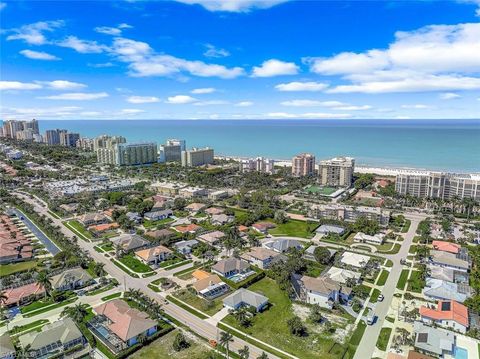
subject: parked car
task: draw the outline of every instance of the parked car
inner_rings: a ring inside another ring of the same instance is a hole
[[[383,294],[379,294],[377,299],[380,303],[381,302],[384,300],[384,295]]]
[[[376,316],[375,315],[373,311],[372,312],[371,311],[367,317],[367,324],[369,325],[373,325],[375,321]]]

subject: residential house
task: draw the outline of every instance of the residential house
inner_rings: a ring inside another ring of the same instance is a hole
[[[147,220],[154,221],[162,220],[168,218],[173,215],[173,211],[170,209],[166,209],[162,210],[158,210],[147,212],[144,214],[144,218]]]
[[[429,259],[432,264],[437,266],[450,268],[459,270],[464,271],[468,271],[470,267],[470,263],[466,260],[461,258],[457,255],[452,253],[441,251],[435,250],[431,250]]]
[[[366,243],[375,245],[379,245],[383,244],[385,238],[384,234],[376,234],[372,236],[373,235],[368,235],[362,232],[359,232],[355,234],[354,238],[353,238],[355,242]]]
[[[152,264],[156,265],[172,256],[173,251],[166,247],[162,245],[140,250],[135,252],[135,256],[143,262],[148,265]]]
[[[414,324],[415,341],[414,346],[417,350],[429,355],[434,355],[437,357],[444,357],[447,355],[453,355],[455,346],[455,337],[454,333],[443,329],[435,328],[424,325],[421,321],[416,321]]]
[[[206,299],[214,299],[228,292],[229,288],[227,284],[222,281],[218,275],[214,274],[198,280],[193,284],[193,286],[199,296]]]
[[[201,230],[202,228],[201,226],[197,225],[192,223],[192,224],[185,225],[181,225],[174,227],[173,227],[177,232],[184,233],[195,233]]]
[[[241,258],[245,260],[249,263],[258,267],[262,269],[267,269],[273,263],[279,260],[285,259],[285,256],[279,253],[269,249],[261,247],[254,247],[249,251],[242,254]]]
[[[358,268],[363,268],[367,264],[370,259],[370,257],[368,256],[355,253],[346,251],[342,255],[340,259],[340,263],[344,265],[353,267]]]
[[[74,213],[78,209],[79,205],[78,203],[70,203],[68,204],[63,204],[59,206],[61,209],[68,213]]]
[[[268,234],[268,230],[271,229],[275,228],[277,226],[273,223],[269,222],[257,222],[259,223],[254,223],[251,227],[255,230],[263,234]]]
[[[0,359],[14,359],[16,356],[16,351],[12,341],[8,333],[6,333],[0,336]]]
[[[88,230],[92,232],[93,234],[98,235],[106,232],[111,230],[115,230],[119,228],[119,224],[115,222],[111,223],[107,223],[103,224],[95,225],[88,227]]]
[[[22,261],[31,260],[33,256],[33,248],[29,239],[25,238],[21,232],[11,232],[4,235],[0,232],[0,264],[16,263]],[[10,233],[16,233],[17,237],[13,238]]]
[[[316,260],[314,253],[316,248],[319,246],[311,245],[305,251],[303,256],[305,259],[317,261]],[[337,252],[336,250],[329,248],[327,248],[329,252],[331,257],[333,258]]]
[[[230,197],[232,195],[229,191],[225,190],[215,190],[217,191],[213,191],[209,192],[208,197],[210,199],[215,201]]]
[[[450,300],[454,300],[458,302],[462,303],[471,295],[472,291],[468,284],[459,284],[431,278],[427,278],[425,287],[423,293],[427,298],[431,299]]]
[[[219,261],[211,267],[211,271],[220,275],[227,278],[231,277],[237,274],[242,274],[248,271],[250,267],[249,263],[237,258],[231,257],[232,258],[223,259]]]
[[[435,250],[447,252],[455,254],[458,254],[462,246],[456,243],[448,242],[444,241],[434,240],[432,243],[432,245]]]
[[[231,223],[234,221],[234,217],[233,216],[229,216],[225,214],[219,214],[217,215],[212,215],[211,218],[211,223],[214,225],[224,225],[230,223]]]
[[[191,213],[196,213],[202,210],[207,207],[207,205],[203,203],[191,203],[185,207],[185,211],[186,210]]]
[[[72,290],[86,286],[91,283],[93,279],[83,268],[77,267],[78,268],[73,268],[63,271],[59,274],[52,277],[51,280],[52,286],[54,289],[62,291],[67,290]]]
[[[345,228],[341,227],[342,226],[330,225],[325,224],[323,225],[322,225],[316,229],[316,233],[320,234],[321,235],[336,234],[340,236],[342,236],[345,232]]]
[[[107,223],[110,221],[108,217],[105,214],[101,213],[87,213],[76,218],[83,226],[87,227],[100,224]]]
[[[304,248],[300,241],[289,239],[283,238],[279,238],[274,240],[266,242],[263,243],[263,247],[267,248],[279,253],[283,253],[288,251],[289,249],[294,248],[299,250]]]
[[[144,247],[150,243],[140,236],[135,234],[124,234],[117,237],[111,238],[110,241],[116,246],[120,249],[124,251],[125,253],[131,251]]]
[[[241,288],[236,291],[230,295],[223,299],[223,306],[231,310],[236,310],[240,308],[245,306],[252,307],[258,312],[262,311],[268,304],[269,299],[263,295],[259,294],[244,288]]]
[[[422,321],[428,325],[432,325],[439,326],[447,329],[450,328],[465,334],[469,326],[469,321],[468,308],[465,306],[453,300],[447,301],[438,301],[437,308],[432,308],[425,306],[420,307],[419,311]]]
[[[95,335],[98,338],[109,347],[112,351],[124,349],[132,346],[138,343],[140,335],[150,336],[157,332],[157,322],[149,318],[147,314],[129,306],[126,302],[121,299],[115,299],[104,303],[99,306],[94,308],[94,312],[98,315],[89,323],[89,327]]]
[[[29,284],[13,288],[4,289],[3,293],[7,297],[3,304],[6,306],[18,306],[26,304],[31,302],[44,296],[45,294],[45,290],[43,286],[37,283],[31,283]]]
[[[434,279],[438,279],[450,282],[459,283],[467,283],[468,285],[469,279],[469,275],[467,272],[456,270],[452,268],[445,267],[441,267],[429,264],[427,267],[429,273],[429,277]]]
[[[169,239],[175,236],[176,234],[172,230],[166,229],[158,229],[160,230],[155,230],[146,232],[145,235],[153,239]]]
[[[428,355],[414,351],[415,350],[410,350],[406,359],[435,359],[435,358],[429,355]],[[398,358],[400,359],[404,359],[403,355],[402,358]],[[389,355],[394,353],[392,353],[390,351]],[[390,357],[387,358],[390,359]]]
[[[225,233],[224,233],[220,231],[214,231],[210,232],[204,233],[196,238],[202,241],[211,245],[215,245],[225,237]]]
[[[127,219],[137,224],[141,223],[142,219],[142,216],[137,212],[127,212],[126,215]]]
[[[83,349],[86,343],[85,339],[73,320],[69,318],[63,319],[44,326],[41,331],[31,331],[18,337],[20,345],[24,348],[29,348],[31,357],[42,359],[57,356],[61,356],[62,353],[69,352],[76,349],[78,350]]]
[[[193,248],[199,243],[198,241],[193,239],[194,240],[184,240],[174,243],[173,245],[178,252],[183,254],[186,255],[191,253]]]
[[[211,216],[216,215],[222,214],[224,213],[224,209],[223,208],[215,207],[210,207],[205,210],[205,214],[206,213]]]
[[[343,288],[339,283],[335,282],[328,277],[318,277],[318,278],[294,274],[292,277],[292,284],[299,299],[309,304],[317,304],[324,308],[332,308],[334,303],[337,303],[341,301],[348,301],[351,294],[351,289],[347,287]]]
[[[360,273],[345,269],[332,266],[324,275],[328,277],[335,282],[342,284],[346,284],[348,281],[352,281],[355,283],[359,283],[361,274]]]
[[[198,187],[192,187],[188,186],[190,187],[186,187],[179,190],[179,195],[184,198],[188,198],[203,197],[208,195],[208,193],[207,189]]]

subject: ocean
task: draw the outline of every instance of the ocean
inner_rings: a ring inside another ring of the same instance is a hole
[[[461,172],[480,172],[480,120],[235,120],[57,120],[53,121],[40,120],[41,133],[48,129],[64,128],[70,131],[79,132],[86,137],[94,137],[102,134],[119,135],[125,136],[129,142],[154,141],[160,144],[168,138],[179,138],[187,140],[187,147],[198,146],[211,146],[217,155],[248,156],[264,156],[276,159],[288,159],[299,152],[310,152],[316,155],[317,160],[340,156],[355,156],[357,165],[381,167],[402,167]]]

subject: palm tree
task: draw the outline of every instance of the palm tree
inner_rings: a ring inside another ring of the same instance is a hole
[[[45,270],[44,270],[40,272],[39,273],[37,277],[37,282],[44,288],[45,292],[45,300],[47,296],[47,295],[52,289],[51,277],[50,277],[49,273]]]
[[[227,332],[221,332],[220,337],[220,345],[224,347],[226,351],[227,359],[229,359],[229,346],[230,342],[233,342],[233,335]]]
[[[263,353],[258,357],[256,358],[259,359],[268,359],[268,357],[266,353],[265,352],[261,352]]]
[[[238,355],[239,354],[241,359],[248,359],[249,357],[249,348],[246,344],[243,348],[238,351]]]
[[[65,317],[65,316],[69,317],[77,323],[81,323],[87,315],[88,313],[85,307],[81,304],[77,304],[74,306],[69,306],[64,308],[61,314],[61,317]]]
[[[103,263],[95,263],[94,270],[95,274],[99,277],[105,276],[107,274],[105,268],[104,270],[105,264]]]
[[[17,348],[16,357],[18,359],[27,359],[31,358],[32,351],[31,346],[30,344],[23,347],[24,346],[19,346],[18,350]]]

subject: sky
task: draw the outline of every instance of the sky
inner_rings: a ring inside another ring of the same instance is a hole
[[[0,1],[0,119],[272,119],[471,119],[480,117],[480,0],[446,1],[351,1],[226,0],[128,1],[37,1]]]

